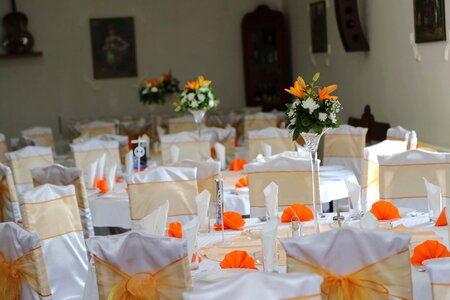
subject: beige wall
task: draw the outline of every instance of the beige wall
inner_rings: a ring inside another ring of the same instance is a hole
[[[138,100],[137,87],[141,80],[149,76],[157,76],[169,69],[183,82],[202,74],[211,79],[218,95],[222,101],[221,109],[228,110],[241,107],[245,104],[240,21],[244,14],[253,10],[258,4],[265,3],[275,9],[282,9],[282,0],[75,0],[22,0],[18,2],[18,9],[29,16],[29,27],[36,40],[35,49],[45,52],[42,58],[0,60],[0,131],[9,137],[18,135],[20,130],[33,125],[50,126],[57,132],[57,117],[61,116],[65,127],[71,119],[115,116],[125,114],[139,114],[147,110]],[[133,16],[135,23],[138,69],[138,77],[132,78],[93,80],[89,24],[89,18]],[[9,1],[0,1],[0,13],[10,12]],[[169,103],[165,110],[172,110]]]
[[[365,104],[370,104],[377,120],[388,122],[393,126],[400,125],[417,131],[419,139],[433,145],[450,147],[449,131],[450,121],[448,114],[450,110],[450,63],[443,60],[446,42],[436,42],[417,45],[423,62],[416,62],[410,43],[410,33],[414,31],[413,10],[413,0],[374,0],[364,1],[365,6],[362,10],[366,16],[365,20],[370,48],[370,53],[345,53],[337,28],[334,9],[334,1],[328,1],[330,7],[327,9],[328,37],[331,50],[329,66],[325,65],[327,54],[315,55],[316,65],[312,63],[309,52],[310,36],[309,14],[306,9],[310,1],[286,0],[285,6],[290,18],[294,77],[299,73],[309,79],[317,69],[322,73],[322,83],[337,83],[339,87],[336,92],[344,106],[342,117],[345,122],[349,116],[360,116]],[[446,5],[446,21],[450,25],[450,6]]]

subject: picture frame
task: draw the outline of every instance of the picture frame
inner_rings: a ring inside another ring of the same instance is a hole
[[[134,21],[133,17],[116,17],[114,18],[96,18],[90,19],[90,27],[93,69],[94,79],[129,77],[137,77],[136,50],[135,42]]]
[[[446,41],[445,9],[445,0],[414,0],[414,15],[415,37],[415,43],[422,43],[438,41]]]

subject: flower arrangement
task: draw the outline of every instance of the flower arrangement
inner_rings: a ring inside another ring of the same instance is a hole
[[[186,83],[185,87],[181,94],[180,100],[174,102],[175,111],[179,112],[183,114],[192,111],[206,110],[217,107],[219,101],[216,97],[214,91],[210,86],[211,82],[210,80],[206,80],[203,76],[198,76],[197,80]]]
[[[144,104],[164,104],[166,95],[170,95],[179,92],[179,80],[173,77],[170,71],[162,75],[159,81],[155,79],[149,80],[145,80],[139,91],[140,99]]]
[[[330,94],[337,89],[337,85],[333,85],[322,87],[315,85],[321,73],[316,73],[313,77],[312,82],[307,85],[301,76],[299,76],[292,87],[284,90],[296,97],[293,102],[287,105],[286,118],[287,116],[286,128],[291,131],[293,140],[297,140],[301,133],[314,133],[321,134],[325,128],[335,128],[339,127],[339,120],[337,113],[343,108],[337,98],[338,97]]]

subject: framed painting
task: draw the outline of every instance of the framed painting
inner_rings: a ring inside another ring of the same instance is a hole
[[[311,33],[312,53],[322,53],[328,51],[327,28],[326,15],[326,5],[325,1],[315,2],[310,4],[310,19]]]
[[[137,76],[136,54],[135,45],[134,22],[133,17],[122,17],[118,18],[96,18],[90,20],[91,45],[92,49],[93,71],[95,79],[126,77],[133,77]]]
[[[414,13],[415,35],[415,39],[416,43],[421,43],[437,41],[446,41],[445,17],[445,13],[444,0],[414,0]]]

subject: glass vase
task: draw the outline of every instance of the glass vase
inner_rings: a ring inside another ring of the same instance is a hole
[[[194,121],[198,130],[199,138],[201,137],[201,124],[204,117],[207,111],[206,109],[203,109],[199,110],[189,110],[189,112],[193,115]]]
[[[318,220],[320,215],[317,208],[321,207],[319,203],[316,202],[317,195],[316,197],[316,176],[318,176],[319,167],[317,163],[317,152],[320,140],[323,135],[329,128],[324,128],[321,133],[311,132],[304,132],[300,133],[300,134],[304,140],[304,148],[308,151],[311,165],[312,192],[313,213],[314,217],[314,232],[320,232]]]

